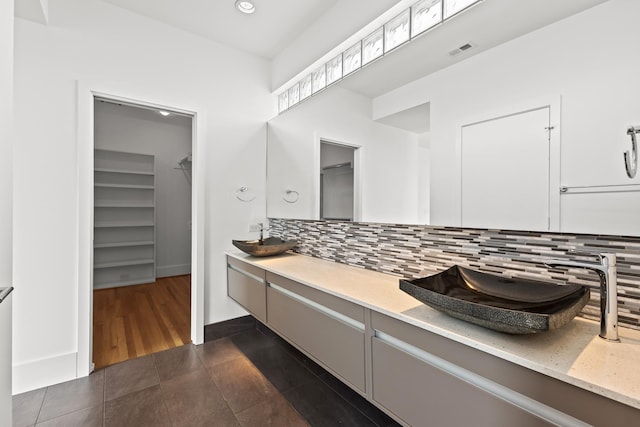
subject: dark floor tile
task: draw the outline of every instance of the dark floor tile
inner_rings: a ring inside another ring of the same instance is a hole
[[[134,392],[105,403],[105,427],[123,427],[127,426],[144,427],[148,426],[152,427],[171,426],[171,422],[163,398],[160,386],[156,385],[139,391]]]
[[[263,376],[247,358],[241,357],[209,368],[209,372],[216,385],[235,414],[259,403],[271,399],[279,394],[272,384]]]
[[[326,370],[299,350],[289,343],[282,338],[278,337],[278,344],[282,346],[286,350],[300,363],[312,372],[317,375],[321,375],[327,372]]]
[[[43,422],[39,422],[36,427],[103,427],[103,408],[104,406],[101,402],[101,404],[64,415],[60,417],[54,418]]]
[[[400,425],[391,418],[368,401],[363,397],[329,373],[326,373],[318,377],[327,385],[344,399],[361,412],[377,425],[381,427],[395,427]]]
[[[160,381],[164,381],[187,373],[202,368],[203,366],[195,352],[193,344],[188,344],[179,347],[153,354],[153,357]]]
[[[314,427],[327,426],[355,426],[359,427],[368,426],[376,426],[373,422],[363,414],[357,410],[335,392],[326,384],[319,379],[315,379],[314,381],[288,391],[283,395],[301,415]]]
[[[255,329],[244,332],[230,337],[231,341],[235,344],[238,349],[245,354],[249,354],[255,352],[264,350],[264,349],[275,345],[274,339]]]
[[[108,401],[125,395],[140,390],[159,384],[159,380],[153,358],[150,355],[130,360],[114,365],[108,367],[104,369],[105,377],[105,400]]]
[[[48,387],[45,396],[44,401],[37,420],[38,423],[58,417],[83,409],[95,406],[100,405],[104,402],[104,371],[98,371],[86,377]]]
[[[261,322],[256,320],[256,325],[255,329],[270,337],[277,338],[279,339],[279,336],[272,330]]]
[[[302,385],[315,379],[316,375],[300,363],[285,349],[281,346],[277,345],[273,345],[262,350],[247,354],[247,356],[258,370],[281,392],[283,392],[295,387]]]
[[[287,400],[280,396],[276,396],[268,401],[261,402],[237,414],[237,418],[242,427],[259,427],[268,426],[279,427],[283,426],[292,427],[308,427],[309,425],[303,417],[291,406]]]
[[[195,352],[205,367],[210,368],[217,365],[234,359],[243,357],[244,355],[231,340],[229,337],[210,342],[195,347]]]
[[[237,426],[238,424],[233,413],[220,392],[209,376],[207,371],[202,366],[199,370],[195,370],[183,375],[175,377],[170,380],[161,383],[164,399],[174,426],[204,426],[208,425],[225,426]]]
[[[46,388],[39,389],[13,396],[12,401],[13,423],[13,427],[30,427],[35,425],[39,413],[44,399]]]
[[[227,337],[249,330],[255,329],[256,325],[255,319],[251,316],[245,316],[238,318],[226,321],[208,325],[205,325],[204,337],[204,341],[207,342]]]

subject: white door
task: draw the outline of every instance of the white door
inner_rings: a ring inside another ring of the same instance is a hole
[[[462,178],[461,222],[463,227],[511,229],[549,230],[549,162],[550,148],[549,144],[550,108],[546,107],[535,110],[518,113],[462,127],[461,161]]]

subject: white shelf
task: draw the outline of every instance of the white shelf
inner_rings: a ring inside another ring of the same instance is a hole
[[[153,208],[155,207],[152,203],[148,202],[95,202],[93,207],[100,208]]]
[[[154,190],[156,186],[144,185],[137,185],[117,184],[116,184],[95,183],[93,187],[102,188],[107,188],[130,189],[137,189]]]
[[[140,246],[148,246],[156,244],[154,241],[133,241],[131,242],[122,242],[100,243],[95,243],[94,246],[95,249],[106,248],[133,247]]]
[[[135,260],[118,261],[103,263],[94,263],[94,269],[100,269],[121,267],[128,266],[143,265],[154,264],[154,259],[133,259]]]
[[[94,180],[95,195],[94,208],[94,230],[97,241],[94,245],[94,288],[97,289],[155,282],[156,261],[155,230],[156,215],[155,210],[155,159],[153,155],[96,149],[94,153],[95,157]]]
[[[150,277],[133,280],[123,281],[119,281],[104,283],[95,284],[93,289],[106,289],[110,288],[127,286],[139,284],[154,283],[157,279],[151,275]]]
[[[128,222],[130,223],[122,222],[103,222],[101,223],[94,223],[94,228],[115,228],[138,227],[153,227],[155,226],[154,222]]]
[[[151,176],[155,175],[155,173],[150,171],[146,171],[126,170],[119,169],[99,168],[95,168],[94,170],[95,172],[112,173],[123,174],[142,175],[146,175]]]

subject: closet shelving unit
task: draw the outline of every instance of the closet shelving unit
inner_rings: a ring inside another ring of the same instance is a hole
[[[155,282],[156,252],[155,175],[155,157],[151,155],[100,149],[94,151],[94,272],[93,277],[94,289],[98,289]]]

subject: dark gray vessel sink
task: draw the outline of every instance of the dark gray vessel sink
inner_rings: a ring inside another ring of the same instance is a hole
[[[269,237],[262,240],[250,240],[246,241],[240,240],[232,240],[233,245],[247,254],[258,257],[264,257],[277,255],[285,252],[288,250],[293,248],[297,245],[297,241],[293,240],[285,240],[275,237]]]
[[[478,272],[458,266],[454,266],[445,271],[432,276],[411,280],[400,280],[400,289],[433,308],[454,317],[498,331],[514,334],[526,334],[537,333],[559,328],[569,322],[579,313],[589,300],[590,292],[588,287],[574,284],[559,285],[523,279],[515,279]]]

